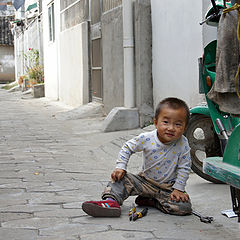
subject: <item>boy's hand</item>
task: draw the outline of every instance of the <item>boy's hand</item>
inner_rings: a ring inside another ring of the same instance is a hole
[[[118,181],[118,182],[122,179],[126,172],[125,170],[116,168],[113,172],[112,171],[111,177],[114,181]]]
[[[189,198],[189,195],[187,193],[179,191],[180,190],[174,189],[170,196],[170,198],[173,202],[174,200],[178,202],[180,201],[184,202],[188,202]]]

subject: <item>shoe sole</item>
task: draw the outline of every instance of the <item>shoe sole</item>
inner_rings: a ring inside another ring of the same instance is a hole
[[[91,203],[83,203],[82,206],[83,211],[89,215],[95,217],[119,217],[121,214],[121,209],[119,208],[112,208],[114,207],[108,208],[104,208],[95,204]]]

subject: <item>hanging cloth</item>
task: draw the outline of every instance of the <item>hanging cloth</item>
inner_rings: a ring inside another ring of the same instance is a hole
[[[240,9],[240,5],[236,4],[231,8],[225,9],[220,19],[218,27],[217,49],[216,52],[216,77],[213,86],[207,95],[209,99],[218,104],[221,111],[233,114],[238,115],[240,114],[240,99],[238,96],[239,82],[238,69],[240,61],[240,57],[238,35],[238,30],[239,14],[237,9]],[[236,8],[237,5],[239,8]]]

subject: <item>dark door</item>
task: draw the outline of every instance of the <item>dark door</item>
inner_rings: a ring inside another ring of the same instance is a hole
[[[102,50],[101,29],[101,24],[102,4],[102,0],[91,0],[91,78],[92,92],[91,90],[93,102],[95,100],[102,101],[103,95],[102,73]]]

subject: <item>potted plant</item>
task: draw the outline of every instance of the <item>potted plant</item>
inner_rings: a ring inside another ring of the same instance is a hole
[[[26,75],[28,79],[29,85],[33,90],[33,96],[36,97],[43,97],[44,95],[44,74],[43,67],[40,63],[39,58],[39,51],[35,49],[31,48],[30,47],[28,51],[24,56],[25,61],[26,65],[25,69],[26,71]]]

